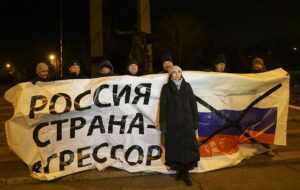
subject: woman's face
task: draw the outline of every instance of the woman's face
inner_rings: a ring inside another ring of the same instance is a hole
[[[174,80],[180,80],[182,76],[182,72],[180,71],[174,71],[173,73],[172,71],[171,78]]]

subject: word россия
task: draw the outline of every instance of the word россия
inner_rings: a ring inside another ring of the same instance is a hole
[[[112,85],[104,84],[99,86],[94,92],[92,100],[93,100],[93,104],[100,108],[108,107],[113,106],[117,106],[120,104],[120,100],[124,95],[125,100],[124,104],[138,104],[141,98],[145,99],[142,104],[146,105],[149,104],[150,97],[151,93],[151,83],[143,83],[139,84],[133,89],[131,84],[125,85],[118,94],[119,89],[119,85],[116,84]],[[81,111],[92,108],[91,106],[81,107],[80,101],[87,96],[91,96],[91,90],[88,90],[76,96],[72,103],[72,99],[68,94],[64,93],[57,93],[52,96],[49,105],[48,102],[49,102],[47,97],[43,95],[36,95],[31,97],[30,105],[29,118],[34,120],[35,113],[44,110],[48,105],[48,109],[50,114],[60,114],[70,112],[73,103],[75,110],[77,111]],[[111,90],[111,95],[114,101],[110,103],[101,103],[101,92],[106,89]],[[65,100],[65,107],[63,111],[59,112],[58,113],[55,109],[56,102],[61,98]],[[42,102],[39,105],[38,102]]]

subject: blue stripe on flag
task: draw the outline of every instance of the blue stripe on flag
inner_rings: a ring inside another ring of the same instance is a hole
[[[240,124],[244,130],[249,130],[271,134],[275,133],[277,118],[277,108],[258,108],[252,107],[247,113],[241,121]],[[199,112],[199,126],[198,128],[199,136],[208,136],[217,130],[224,127],[228,125],[227,123],[215,114],[211,112]],[[234,121],[239,117],[243,110],[239,111],[227,110],[218,110],[228,118]],[[242,133],[237,129],[233,127],[230,127],[222,131],[218,134],[229,135],[237,135],[238,137]]]

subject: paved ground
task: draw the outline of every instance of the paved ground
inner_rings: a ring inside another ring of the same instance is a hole
[[[73,190],[77,189],[84,190],[90,190],[99,189],[103,190],[110,189],[126,190],[133,189],[138,190],[143,189],[170,190],[187,189],[210,190],[265,190],[281,190],[285,189],[290,190],[300,190],[300,163],[296,164],[279,164],[263,165],[256,166],[252,165],[227,168],[210,172],[191,174],[193,183],[193,186],[189,187],[185,186],[182,181],[175,181],[174,178],[168,175],[157,174],[149,175],[107,175],[108,173],[112,173],[114,171],[100,172],[95,172],[93,176],[90,172],[79,173],[75,179],[65,178],[50,182],[26,181],[10,181],[10,185],[0,185],[0,190],[12,190],[16,189],[21,190],[30,190],[34,189],[51,190]]]

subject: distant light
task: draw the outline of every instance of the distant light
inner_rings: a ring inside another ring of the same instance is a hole
[[[8,69],[11,68],[11,64],[9,63],[8,63],[4,66]]]
[[[297,51],[297,47],[293,47],[293,50],[296,51]]]
[[[51,54],[50,56],[49,54],[49,59],[52,60],[54,60],[56,58],[55,55]]]

